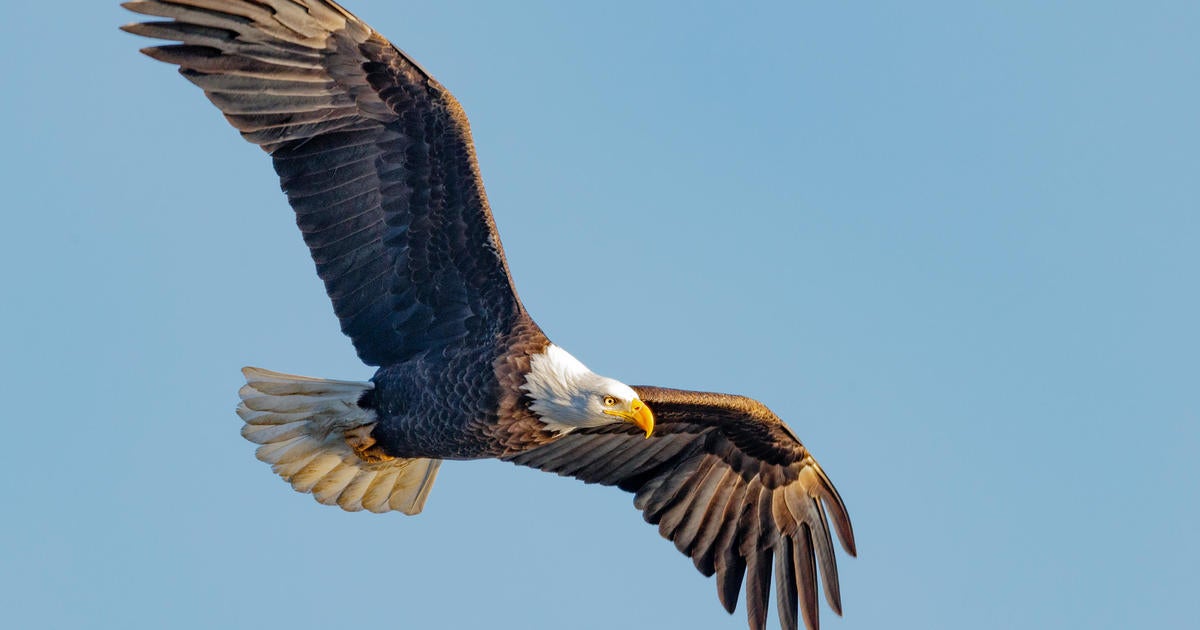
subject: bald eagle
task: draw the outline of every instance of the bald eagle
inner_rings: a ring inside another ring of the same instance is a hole
[[[129,33],[178,43],[143,49],[153,59],[176,65],[185,78],[200,87],[244,138],[269,153],[343,330],[364,362],[378,368],[370,382],[327,380],[246,368],[239,409],[243,437],[260,445],[255,454],[296,490],[348,511],[420,513],[443,460],[495,458],[633,492],[634,505],[707,576],[715,575],[719,602],[732,614],[744,582],[750,628],[763,628],[774,571],[778,613],[784,628],[818,627],[818,573],[829,607],[842,613],[830,522],[848,555],[856,552],[847,509],[827,476],[789,427],[764,405],[746,397],[625,384],[595,373],[544,335],[518,299],[487,202],[466,117],[457,100],[422,67],[353,15],[331,0],[142,0],[123,4],[133,12],[167,19],[124,25]]]

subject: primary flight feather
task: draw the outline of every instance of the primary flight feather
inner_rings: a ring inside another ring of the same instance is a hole
[[[146,55],[179,66],[181,75],[200,87],[244,137],[270,154],[339,321],[364,363],[379,367],[370,382],[320,380],[247,367],[238,413],[245,422],[241,434],[259,446],[256,455],[297,490],[347,510],[420,512],[443,459],[497,458],[633,492],[635,506],[707,576],[715,575],[720,603],[733,613],[744,583],[750,628],[764,627],[774,573],[779,617],[784,628],[818,627],[818,580],[831,609],[842,612],[832,531],[851,556],[856,550],[846,508],[828,477],[788,427],[761,403],[744,397],[624,384],[593,372],[545,336],[516,295],[486,198],[465,114],[453,96],[410,58],[339,5],[327,0],[143,0],[122,5],[137,13],[168,19],[123,26],[130,33],[181,43],[145,48]]]

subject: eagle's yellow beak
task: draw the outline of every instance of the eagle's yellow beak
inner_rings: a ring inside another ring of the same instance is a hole
[[[653,432],[654,424],[654,416],[648,406],[638,399],[634,399],[631,403],[628,411],[616,410],[604,410],[604,413],[622,418],[624,420],[631,423],[645,431],[645,437],[649,438]]]

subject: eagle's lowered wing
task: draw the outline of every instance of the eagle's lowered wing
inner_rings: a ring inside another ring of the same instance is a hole
[[[733,613],[744,577],[750,626],[756,630],[765,627],[773,558],[779,615],[785,628],[796,628],[798,608],[809,628],[818,628],[817,592],[818,570],[830,608],[841,615],[840,593],[829,520],[848,554],[855,555],[854,537],[847,511],[830,480],[792,431],[763,405],[745,397],[638,386],[634,388],[655,415],[656,429],[649,440],[629,424],[575,430],[553,443],[509,457],[510,461],[594,483],[617,486],[635,494],[635,506],[707,576],[716,574],[719,600],[728,611]]]

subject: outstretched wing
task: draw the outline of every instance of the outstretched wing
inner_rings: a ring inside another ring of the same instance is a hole
[[[421,351],[510,328],[511,319],[523,313],[513,287],[479,174],[467,119],[454,97],[406,55],[336,3],[326,0],[149,0],[124,3],[130,11],[170,19],[126,25],[126,32],[183,43],[143,49],[150,57],[179,66],[183,76],[200,87],[245,138],[269,152],[343,329],[366,364],[381,365],[398,361]]]
[[[708,577],[716,573],[719,599],[728,612],[733,613],[744,577],[750,627],[757,630],[765,626],[773,559],[779,616],[785,629],[796,629],[798,607],[808,628],[818,629],[817,587],[818,569],[828,605],[837,613],[842,614],[830,519],[847,554],[855,555],[853,532],[844,504],[825,473],[787,426],[762,404],[745,397],[638,386],[634,388],[656,417],[654,435],[647,440],[636,427],[625,423],[575,431],[552,443],[507,458],[513,462],[603,485],[615,485],[636,495],[634,505]]]

